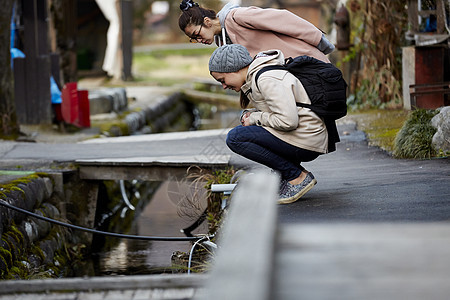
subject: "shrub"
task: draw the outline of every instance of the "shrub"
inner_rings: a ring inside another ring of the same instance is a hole
[[[436,154],[432,144],[432,138],[436,130],[431,124],[431,119],[435,116],[437,112],[433,110],[417,109],[411,113],[403,126],[396,136],[394,143],[394,150],[393,155],[398,158],[410,158],[419,159],[430,158]]]

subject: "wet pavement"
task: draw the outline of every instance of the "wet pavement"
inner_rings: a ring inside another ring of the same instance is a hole
[[[279,207],[280,223],[317,222],[421,222],[450,221],[450,166],[448,158],[425,160],[395,159],[385,152],[376,147],[369,146],[363,132],[357,130],[352,123],[339,125],[341,136],[341,142],[337,144],[337,151],[320,157],[312,162],[303,165],[314,174],[319,183],[299,201],[293,204]]]
[[[299,201],[291,205],[279,206],[280,222],[381,222],[385,221],[400,222],[450,221],[450,167],[448,158],[424,160],[395,159],[378,148],[369,146],[363,132],[357,130],[355,123],[344,118],[339,123],[338,127],[341,133],[341,142],[337,144],[337,151],[318,157],[315,161],[303,164],[318,179],[318,184]],[[80,159],[102,159],[129,160],[135,158],[134,161],[163,159],[167,163],[172,159],[178,162],[184,158],[195,158],[200,159],[206,155],[211,162],[216,159],[239,168],[260,166],[231,152],[225,144],[227,129],[144,135],[95,140],[71,144],[24,143],[5,142],[0,145],[0,167],[5,169],[26,164],[70,163]]]
[[[306,230],[320,234],[320,228],[327,226],[343,228],[342,223],[350,230],[355,230],[360,226],[369,226],[372,230],[367,233],[378,232],[380,228],[386,228],[386,223],[394,223],[404,225],[412,225],[415,237],[421,237],[420,224],[430,229],[422,234],[428,234],[434,230],[424,224],[439,224],[438,229],[446,232],[450,216],[450,167],[448,158],[427,160],[403,160],[395,159],[378,148],[369,146],[363,132],[358,131],[355,123],[344,118],[338,124],[342,141],[337,144],[337,151],[320,157],[312,162],[305,164],[306,168],[314,174],[318,181],[317,185],[301,199],[293,204],[277,206],[278,222],[283,226],[305,226]],[[229,164],[238,167],[262,167],[254,163],[236,155],[229,151],[225,144],[226,129],[198,132],[172,133],[133,137],[123,137],[85,143],[52,143],[1,142],[0,147],[0,168],[5,169],[15,168],[19,164],[26,166],[43,166],[56,163],[71,163],[78,159],[160,157],[170,158],[193,157],[203,154],[219,158],[229,157]],[[91,295],[90,299],[106,299],[106,291],[97,297]],[[56,296],[48,298],[46,294],[45,299],[63,299]],[[120,299],[133,299],[134,296],[124,297]],[[15,299],[11,293],[6,299]],[[327,265],[322,265],[325,273]],[[17,284],[18,292],[21,284]],[[16,299],[32,299],[24,297]],[[400,236],[403,229],[399,229]]]

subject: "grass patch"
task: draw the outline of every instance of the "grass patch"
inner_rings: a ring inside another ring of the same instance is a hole
[[[140,86],[144,85],[151,86],[170,87],[176,85],[181,85],[186,83],[186,79],[173,79],[164,77],[150,76],[146,76],[142,73],[139,77],[135,77],[133,81],[137,84],[140,83]]]
[[[204,48],[195,48],[173,49],[163,49],[153,50],[146,52],[142,52],[136,53],[135,52],[134,57],[145,56],[151,56],[156,58],[161,59],[165,58],[169,56],[179,55],[184,56],[198,56],[209,55],[209,57],[216,48],[214,47],[206,47]]]
[[[354,113],[350,113],[348,117],[356,121],[358,125],[358,129],[365,132],[371,146],[377,146],[390,153],[394,152],[394,142],[397,134],[402,127],[408,116],[408,111],[404,110],[386,110],[379,109],[375,110],[371,110]]]
[[[133,58],[133,65],[137,65],[139,70],[145,70],[149,71],[157,69],[162,69],[167,67],[168,63],[164,60],[156,57],[152,55],[144,54],[135,54]]]
[[[197,49],[171,49],[155,50],[147,52],[135,53],[133,57],[133,72],[135,79],[140,82],[150,82],[154,85],[165,86],[169,86],[191,82],[193,78],[211,78],[209,73],[208,64],[209,59],[215,48],[201,48]]]

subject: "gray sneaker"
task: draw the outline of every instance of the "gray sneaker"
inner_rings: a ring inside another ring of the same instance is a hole
[[[280,195],[280,199],[278,200],[278,204],[286,204],[295,202],[299,199],[314,186],[317,182],[312,173],[308,172],[306,177],[301,183],[297,185],[292,185],[288,181],[282,190],[281,188]]]

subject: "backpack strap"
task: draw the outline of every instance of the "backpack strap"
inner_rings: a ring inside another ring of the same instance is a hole
[[[266,66],[262,68],[256,73],[255,78],[256,85],[259,89],[258,84],[258,79],[262,73],[271,70],[277,70],[275,69],[282,70],[287,70],[287,68],[285,66],[281,65],[269,65],[271,66]]]
[[[269,65],[271,66],[266,66],[262,68],[256,73],[255,78],[256,85],[259,89],[258,84],[258,79],[262,73],[271,70],[285,70],[290,71],[285,67],[287,66],[279,65]],[[311,108],[311,105],[302,103],[296,102],[296,106],[300,107]]]

